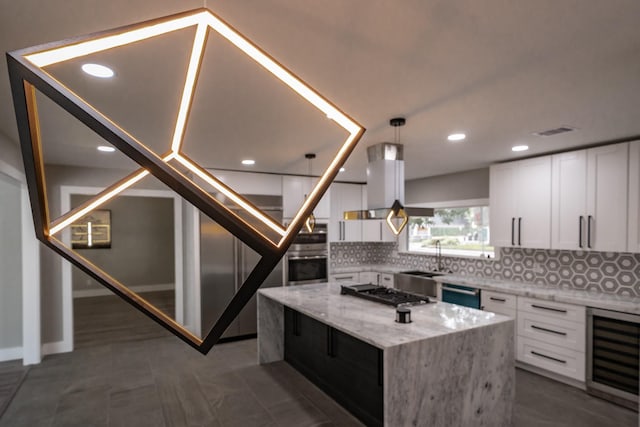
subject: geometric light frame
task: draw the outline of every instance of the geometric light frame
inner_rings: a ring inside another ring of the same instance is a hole
[[[208,9],[202,8],[94,34],[28,48],[7,53],[8,68],[36,235],[39,240],[203,354],[208,352],[279,262],[366,130],[299,78]],[[196,87],[207,38],[210,31],[215,31],[269,72],[346,131],[348,135],[290,223],[285,227],[271,220],[266,214],[183,153],[182,141]],[[262,257],[206,336],[199,338],[105,272],[66,246],[57,235],[74,221],[102,205],[149,174],[157,178],[254,250]],[[193,26],[196,30],[173,136],[164,153],[155,153],[47,72],[46,66],[165,34]],[[106,189],[79,207],[53,220],[49,217],[36,96],[37,89],[142,167]],[[258,230],[198,185],[188,176],[172,165],[173,160],[229,198],[248,214],[260,221],[272,232],[268,235]]]

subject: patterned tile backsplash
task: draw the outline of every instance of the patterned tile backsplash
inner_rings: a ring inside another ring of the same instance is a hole
[[[482,259],[443,257],[444,269],[455,274],[479,276],[505,280],[529,282],[554,286],[565,289],[593,290],[608,293],[640,297],[640,254],[596,252],[524,249],[516,248],[502,248],[499,259]],[[435,265],[435,257],[431,255],[408,254],[398,252],[397,243],[330,243],[330,265],[331,269],[362,264],[378,264],[393,265],[409,269],[433,270]]]

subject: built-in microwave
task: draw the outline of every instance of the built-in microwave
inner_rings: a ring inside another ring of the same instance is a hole
[[[302,231],[295,238],[285,257],[284,276],[284,283],[287,285],[295,285],[315,283],[322,283],[328,281],[328,257],[327,224],[323,223],[317,224],[312,232]]]

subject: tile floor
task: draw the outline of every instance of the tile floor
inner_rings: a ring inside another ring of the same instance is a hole
[[[360,426],[359,422],[285,362],[256,365],[256,339],[217,345],[207,356],[203,356],[174,337],[168,336],[159,328],[149,336],[128,336],[120,321],[113,325],[93,311],[100,319],[92,333],[85,323],[80,332],[93,336],[74,352],[46,357],[41,364],[31,367],[23,384],[0,420],[0,427],[71,426],[288,426]],[[568,427],[638,426],[638,414],[588,395],[582,391],[518,369],[516,383],[515,427],[549,426]],[[116,304],[92,304],[111,312],[114,319],[122,319],[117,309],[126,311],[132,308],[118,300]],[[0,363],[0,371],[15,366],[15,362]],[[144,316],[133,316],[131,321],[149,322]]]

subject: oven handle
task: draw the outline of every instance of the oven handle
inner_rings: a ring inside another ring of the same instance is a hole
[[[302,256],[288,257],[289,260],[299,260],[318,259],[326,259],[329,257],[326,255],[318,255],[316,256]]]

